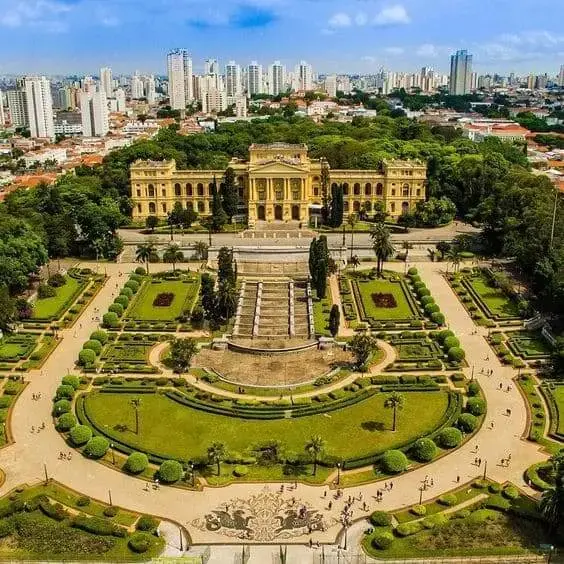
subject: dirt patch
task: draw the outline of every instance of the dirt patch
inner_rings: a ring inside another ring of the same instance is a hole
[[[392,309],[397,307],[397,303],[395,298],[393,294],[389,293],[374,293],[370,295],[376,307]]]
[[[269,386],[292,385],[313,380],[336,367],[347,365],[352,361],[352,355],[338,348],[328,351],[322,351],[315,349],[294,353],[257,355],[232,351],[215,351],[208,349],[202,349],[194,359],[193,366],[203,366],[214,369],[228,380],[248,385],[262,385]]]

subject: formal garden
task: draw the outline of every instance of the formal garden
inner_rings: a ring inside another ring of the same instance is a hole
[[[0,558],[12,560],[47,560],[62,561],[66,560],[117,561],[145,561],[161,554],[164,548],[164,540],[157,535],[159,520],[151,516],[136,514],[113,505],[107,505],[78,494],[50,481],[36,486],[19,488],[0,499],[0,534],[2,541],[0,548]]]
[[[534,367],[540,368],[547,363],[553,351],[553,347],[549,341],[542,335],[541,331],[525,330],[517,330],[507,331],[493,330],[489,332],[487,339],[495,353],[504,364],[511,365],[515,368]]]

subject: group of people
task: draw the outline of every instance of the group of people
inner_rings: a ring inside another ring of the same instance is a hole
[[[61,460],[68,460],[68,461],[72,460],[72,453],[70,450],[68,453],[64,453],[61,451],[60,450],[58,459]]]
[[[37,401],[41,399],[41,394],[40,392],[38,393],[33,393],[32,395],[32,399],[33,401]]]
[[[37,427],[37,433],[38,433],[42,430],[44,430],[46,426],[44,421],[41,425]],[[34,426],[31,427],[31,432],[34,433],[36,432],[36,427]]]

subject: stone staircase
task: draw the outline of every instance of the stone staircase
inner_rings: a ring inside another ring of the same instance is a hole
[[[271,281],[262,283],[262,297],[260,315],[258,322],[258,337],[290,337],[289,292],[289,282],[279,282]]]
[[[255,317],[259,282],[243,280],[241,286],[238,305],[233,333],[234,337],[252,337]]]

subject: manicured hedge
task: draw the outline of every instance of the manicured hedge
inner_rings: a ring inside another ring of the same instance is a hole
[[[142,532],[135,532],[128,541],[128,545],[131,550],[136,553],[142,553],[147,552],[151,546],[152,541],[152,537],[148,533]]]
[[[148,466],[149,462],[146,454],[139,452],[132,452],[129,456],[124,466],[125,470],[133,474],[138,474],[144,471]]]
[[[56,416],[62,415],[62,414],[70,412],[71,408],[71,404],[69,400],[65,399],[60,399],[54,403],[53,414]]]
[[[392,518],[390,514],[386,512],[382,511],[374,511],[370,516],[370,521],[372,525],[380,527],[380,526],[384,527],[385,526],[390,526],[392,522]]]
[[[83,348],[83,350],[92,350],[97,355],[101,354],[102,348],[102,344],[100,341],[91,339],[84,343]]]
[[[417,460],[421,462],[429,462],[436,456],[437,450],[435,443],[432,439],[426,438],[419,438],[414,444],[410,452],[413,457]]]
[[[64,399],[70,400],[74,397],[75,390],[72,386],[68,385],[61,385],[57,388],[55,396],[57,400]]]
[[[485,413],[486,409],[486,403],[483,399],[476,397],[472,397],[467,400],[466,406],[466,410],[473,415],[479,416]]]
[[[387,450],[383,455],[381,461],[381,465],[383,470],[388,473],[397,473],[402,472],[406,470],[408,466],[408,460],[406,456],[402,451],[396,450]]]
[[[379,533],[375,534],[371,541],[373,546],[378,549],[384,550],[390,547],[394,541],[394,537],[392,533],[384,531]]]
[[[402,523],[397,526],[396,530],[396,534],[401,537],[405,537],[410,536],[419,532],[424,528],[420,521],[411,521],[413,522]]]
[[[57,430],[62,432],[66,432],[70,430],[77,425],[76,417],[72,413],[68,412],[61,415],[57,421],[56,426]]]
[[[93,458],[99,458],[103,457],[106,453],[109,447],[109,442],[105,437],[97,436],[90,439],[84,448],[84,452],[88,457]]]
[[[471,433],[476,429],[478,425],[478,418],[470,413],[464,413],[459,416],[457,423],[457,426],[462,432],[467,433]]]
[[[165,483],[172,483],[176,482],[181,479],[183,474],[183,470],[182,466],[178,461],[174,460],[165,460],[161,465],[158,471],[158,475],[160,480]]]
[[[439,432],[436,438],[438,443],[441,447],[449,449],[454,448],[459,445],[462,441],[462,434],[460,430],[456,428],[452,427],[447,427]]]
[[[108,327],[111,328],[118,327],[119,323],[119,318],[117,314],[113,312],[109,312],[103,315],[103,323],[104,327]]]
[[[450,506],[448,507],[455,506],[457,503],[457,498],[455,494],[445,494],[441,496],[440,495],[439,500],[438,500],[441,505]]]
[[[80,379],[78,376],[74,375],[67,375],[62,378],[62,385],[70,386],[75,390],[77,390],[80,386]]]
[[[82,366],[86,366],[94,364],[96,360],[96,354],[94,350],[88,349],[84,349],[79,352],[79,364]]]

